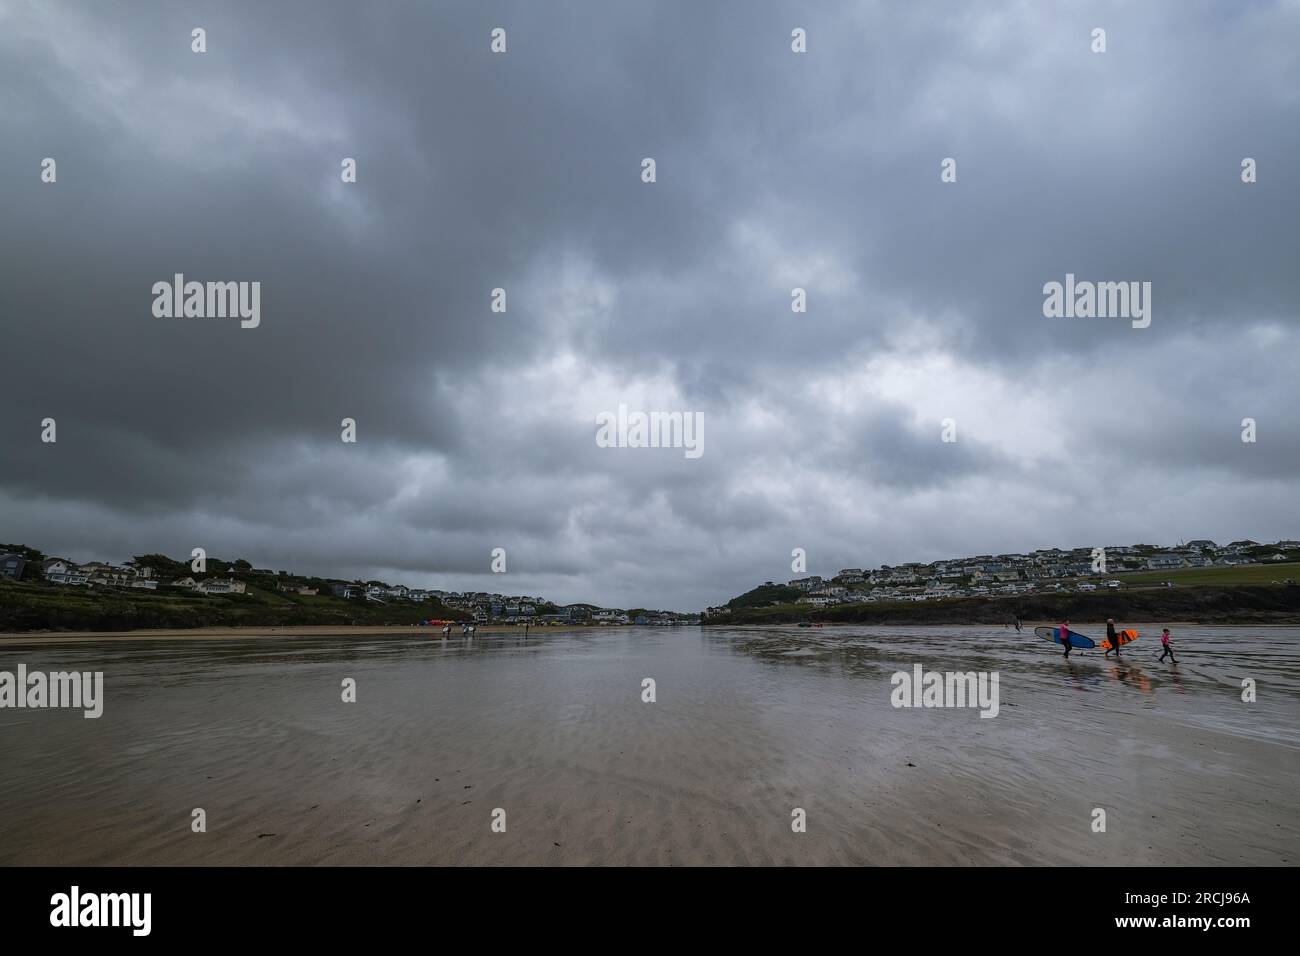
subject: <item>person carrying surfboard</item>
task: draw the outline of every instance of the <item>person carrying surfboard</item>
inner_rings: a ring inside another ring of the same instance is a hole
[[[1162,634],[1161,641],[1163,648],[1159,661],[1162,662],[1167,654],[1172,663],[1177,663],[1176,659],[1173,654],[1171,637],[1169,628],[1164,628]]]
[[[1069,625],[1068,620],[1064,620],[1058,625],[1059,631],[1059,637],[1060,641],[1064,647],[1063,657],[1068,659],[1071,649]]]
[[[1112,618],[1107,620],[1107,639],[1110,644],[1110,649],[1105,651],[1105,657],[1109,657],[1113,650],[1118,660],[1120,656],[1120,640],[1119,635],[1116,629],[1114,619]]]

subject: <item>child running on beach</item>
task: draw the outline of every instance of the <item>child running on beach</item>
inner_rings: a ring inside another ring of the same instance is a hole
[[[1176,659],[1173,654],[1171,637],[1169,628],[1164,628],[1161,639],[1163,647],[1163,651],[1158,661],[1163,662],[1167,654],[1172,663],[1177,663]]]

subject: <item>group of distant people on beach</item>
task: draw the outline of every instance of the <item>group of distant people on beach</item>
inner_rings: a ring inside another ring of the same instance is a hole
[[[468,622],[462,622],[462,635],[467,636],[472,636],[476,631],[476,626]],[[453,622],[447,622],[443,628],[442,633],[444,637],[450,635],[453,626]],[[528,636],[529,625],[525,623],[525,637]]]
[[[1113,652],[1118,660],[1121,656],[1120,634],[1115,625],[1114,619],[1110,618],[1107,622],[1107,640],[1111,647],[1105,651],[1104,657],[1108,658]],[[1169,628],[1164,628],[1161,635],[1162,653],[1158,661],[1163,662],[1167,656],[1172,663],[1177,663],[1173,650],[1171,633]],[[1069,624],[1069,620],[1062,620],[1057,626],[1057,636],[1064,649],[1063,656],[1068,659],[1071,649]],[[1017,632],[1022,630],[1021,620],[1017,616],[1014,621],[1014,627]]]

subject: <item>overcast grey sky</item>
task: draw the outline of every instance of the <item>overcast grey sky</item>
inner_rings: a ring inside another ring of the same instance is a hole
[[[0,449],[0,537],[80,560],[191,550],[305,572],[619,605],[698,609],[790,572],[790,549],[806,548],[810,573],[963,554],[1193,538],[1298,537],[1300,345],[1300,3],[797,3],[421,2],[58,3],[0,0]],[[261,281],[261,324],[153,317],[151,286],[180,272],[189,279]],[[1153,322],[1044,318],[1042,286],[1070,272],[1082,279],[1151,281]],[[706,450],[597,448],[595,416],[618,408],[703,412]],[[507,549],[507,575],[488,573],[494,547]],[[791,288],[807,289],[808,313],[791,313]],[[493,287],[507,289],[507,313],[488,311]],[[1242,157],[1258,161],[1258,183],[1241,183]],[[191,53],[192,28],[206,28],[208,53]],[[507,53],[488,50],[493,27],[507,30]],[[342,158],[357,159],[357,183],[340,182]],[[957,159],[957,183],[939,182],[944,157]],[[57,183],[41,183],[42,158],[57,159]],[[357,444],[340,441],[342,418],[357,420]],[[1257,419],[1258,442],[1241,442],[1242,418]],[[790,51],[793,28],[807,30],[807,54]],[[57,420],[57,443],[40,442],[43,418]],[[641,182],[642,158],[657,160],[657,183]],[[1090,51],[1092,28],[1107,30],[1107,52]],[[940,442],[942,419],[956,419],[958,441]]]

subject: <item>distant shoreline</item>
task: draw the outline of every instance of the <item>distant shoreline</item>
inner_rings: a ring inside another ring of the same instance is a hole
[[[0,650],[9,645],[147,641],[253,640],[272,637],[419,637],[442,641],[441,627],[356,625],[338,626],[213,627],[186,629],[144,629],[125,631],[86,631],[72,632],[40,631],[0,633]],[[1166,619],[1158,622],[1126,620],[1122,623],[1146,635],[1161,627],[1179,628],[1210,627],[1295,628],[1298,623],[1244,623],[1183,621]],[[825,630],[869,626],[897,626],[901,624],[920,627],[963,626],[999,630],[1004,625],[985,622],[949,623],[930,623],[910,622],[820,622]],[[574,625],[550,627],[538,625],[526,629],[529,635],[541,633],[571,633],[578,630],[604,632],[636,627],[631,624],[623,628]],[[525,629],[519,625],[476,625],[474,636],[509,634],[524,635]],[[792,622],[740,622],[720,626],[762,629],[787,629],[796,625]],[[1032,635],[1034,627],[1054,624],[1050,619],[1022,621],[1022,633]],[[1071,624],[1083,629],[1104,627],[1105,621],[1080,619]],[[464,638],[457,625],[447,638]],[[675,630],[656,627],[655,632]],[[1006,628],[1011,633],[1018,633],[1012,628]]]
[[[268,637],[389,636],[418,636],[441,640],[442,627],[410,625],[373,625],[263,626],[251,625],[244,627],[219,627],[144,629],[115,631],[36,631],[0,633],[0,646],[7,644],[143,640],[198,640],[253,639]],[[475,635],[495,633],[524,633],[525,629],[517,625],[475,625]],[[566,630],[572,628],[539,626],[529,627],[529,632]],[[462,638],[461,626],[454,624],[449,637]]]

